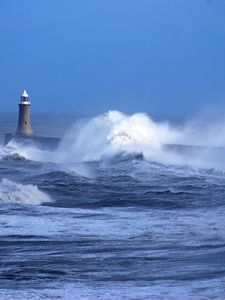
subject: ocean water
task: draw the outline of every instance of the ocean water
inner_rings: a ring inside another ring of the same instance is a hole
[[[127,116],[118,112],[111,112],[94,118],[74,120],[40,117],[34,119],[33,127],[39,134],[56,135],[57,133],[64,136],[57,150],[51,151],[40,149],[35,146],[12,143],[6,147],[2,144],[0,150],[0,299],[225,299],[225,158],[223,151],[225,139],[214,132],[215,124],[208,130],[202,130],[202,126],[193,127],[193,123],[182,126],[174,126],[168,122],[155,122],[143,113]],[[195,151],[175,152],[163,149],[163,144],[198,144],[205,146]],[[1,134],[13,130],[16,125],[15,115],[0,115]],[[213,146],[220,147],[220,151],[214,151]]]

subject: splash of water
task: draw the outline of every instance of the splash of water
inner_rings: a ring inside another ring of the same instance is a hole
[[[132,153],[133,152],[147,154],[148,149],[160,149],[164,143],[174,143],[180,139],[180,132],[170,126],[167,122],[161,123],[157,123],[155,122],[145,114],[135,114],[131,116],[128,116],[116,111],[111,111],[92,119],[78,129],[74,126],[70,129],[64,138],[57,152],[57,159],[62,162],[69,161],[87,161],[100,160],[122,152]]]
[[[116,111],[112,111],[92,119],[86,122],[81,126],[74,125],[65,136],[58,150],[55,155],[55,159],[60,162],[66,163],[86,161],[102,160],[123,153],[129,154],[134,153],[141,153],[146,159],[174,165],[188,165],[193,167],[225,169],[225,148],[220,151],[209,147],[225,147],[225,135],[221,134],[225,131],[223,126],[224,122],[217,120],[213,122],[198,118],[198,122],[190,121],[181,127],[176,127],[172,126],[167,122],[155,122],[145,114],[136,114],[129,116]],[[163,146],[169,144],[197,145],[204,146],[195,149],[187,148],[183,151],[172,151]]]
[[[5,146],[4,155],[1,157],[3,158],[9,155],[18,155],[22,158],[24,158],[28,160],[48,162],[54,161],[52,159],[53,155],[52,151],[45,150],[41,149],[34,144],[26,144],[20,143],[16,141],[13,140],[9,142],[9,143],[6,148]]]
[[[18,153],[25,158],[38,161],[45,161],[58,163],[62,166],[65,166],[65,170],[74,171],[81,175],[88,177],[92,175],[86,167],[78,168],[77,163],[88,161],[98,161],[113,157],[122,153],[129,154],[141,153],[146,160],[152,160],[167,164],[178,165],[186,165],[203,168],[214,168],[225,169],[225,153],[212,150],[206,147],[211,146],[225,146],[225,128],[225,123],[218,120],[213,123],[200,118],[196,121],[190,121],[181,127],[175,127],[166,122],[155,122],[145,114],[140,113],[129,116],[117,111],[110,111],[110,112],[82,122],[76,122],[67,132],[57,150],[52,152],[39,149],[33,146],[17,145],[11,145],[11,154]],[[186,151],[174,152],[164,148],[165,144],[199,145],[204,147],[192,152]]]
[[[43,203],[52,202],[51,198],[46,194],[39,190],[37,186],[31,185],[24,185],[11,181],[7,179],[3,179],[0,183],[0,200],[7,203],[29,204],[30,205],[39,205]]]

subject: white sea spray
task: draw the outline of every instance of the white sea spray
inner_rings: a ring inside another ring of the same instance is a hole
[[[30,185],[32,184],[25,185],[18,183],[12,181],[7,179],[3,179],[0,183],[0,200],[7,203],[29,204],[30,205],[39,205],[43,203],[51,202],[52,201],[50,197],[46,194],[44,192],[40,191],[36,185]]]

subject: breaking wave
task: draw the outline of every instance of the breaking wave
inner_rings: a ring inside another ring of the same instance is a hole
[[[205,126],[203,121],[197,123],[192,121],[182,126],[173,126],[167,122],[154,122],[147,114],[140,113],[129,116],[117,111],[109,111],[109,112],[91,119],[78,121],[68,130],[58,148],[54,151],[48,151],[37,148],[33,145],[19,145],[12,143],[7,151],[14,155],[16,154],[27,159],[38,161],[58,163],[65,165],[67,170],[73,170],[83,174],[84,169],[77,169],[74,164],[82,162],[107,160],[120,155],[127,156],[132,156],[140,155],[145,159],[171,165],[186,165],[199,168],[212,168],[225,169],[225,151],[215,150],[209,147],[225,147],[225,136],[223,135],[225,126],[224,122],[208,123]],[[204,146],[189,151],[180,147],[181,151],[172,151],[176,148],[166,147],[163,146],[168,145],[193,145]]]
[[[75,124],[66,134],[57,152],[57,159],[60,161],[88,161],[99,160],[116,155],[119,153],[141,153],[146,156],[150,149],[160,149],[163,144],[177,142],[180,138],[180,132],[170,126],[167,122],[157,123],[146,115],[141,113],[128,116],[117,111],[111,111],[107,113],[99,116],[79,125]]]
[[[54,156],[55,161],[66,163],[86,161],[95,161],[103,160],[123,154],[128,155],[132,154],[142,155],[146,160],[155,161],[165,164],[180,165],[187,165],[202,168],[225,168],[224,151],[213,150],[208,147],[212,146],[221,147],[225,145],[225,136],[219,137],[221,131],[217,131],[217,136],[215,133],[214,124],[207,132],[207,136],[204,132],[204,125],[194,127],[193,122],[179,127],[172,126],[167,122],[155,122],[150,117],[145,114],[141,113],[128,116],[117,111],[112,111],[82,123],[77,123],[67,132]],[[180,148],[182,151],[173,151],[177,148],[165,148],[164,145],[194,145],[205,146],[186,151],[187,149]],[[207,128],[211,127],[208,123]]]
[[[3,179],[0,183],[0,197],[1,201],[8,203],[28,204],[31,205],[39,205],[43,203],[52,202],[51,198],[46,194],[38,189],[38,187],[34,185],[24,185],[17,183],[14,182],[7,179]]]

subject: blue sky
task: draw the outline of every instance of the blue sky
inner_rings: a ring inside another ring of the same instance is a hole
[[[28,90],[31,97],[33,111],[40,112],[67,113],[77,115],[93,115],[114,109],[127,113],[146,112],[152,115],[176,115],[191,114],[209,105],[225,106],[225,0],[219,0],[62,0],[0,0],[0,67],[1,111],[16,111],[18,98],[24,88]]]

